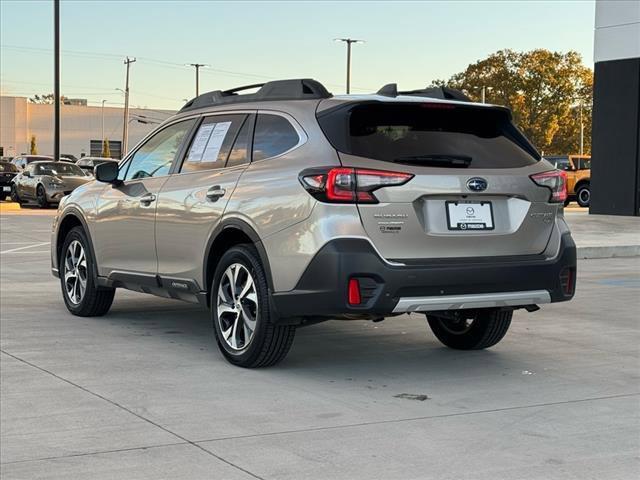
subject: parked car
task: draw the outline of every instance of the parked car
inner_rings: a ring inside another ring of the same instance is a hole
[[[40,161],[29,163],[26,168],[13,179],[11,194],[13,201],[21,204],[34,200],[40,207],[45,208],[51,204],[58,204],[63,196],[70,194],[76,188],[92,180],[84,171],[75,165],[67,162]]]
[[[29,163],[37,161],[53,161],[53,157],[41,155],[20,155],[13,158],[11,162],[21,171],[26,167]]]
[[[76,162],[76,165],[83,169],[86,172],[93,175],[94,169],[95,166],[106,162],[113,162],[118,163],[118,160],[110,158],[102,157],[83,157]]]
[[[60,154],[60,156],[59,160],[61,161],[65,161],[73,163],[75,163],[79,160],[78,159],[75,155],[71,154]]]
[[[565,203],[566,206],[572,201],[577,201],[578,205],[582,207],[589,207],[590,203],[590,169],[591,157],[586,155],[567,155],[565,156],[545,156],[546,159],[557,168],[566,172],[567,176],[567,187],[568,197]]]
[[[492,347],[506,335],[515,309],[537,310],[539,304],[568,301],[574,296],[577,251],[562,213],[566,192],[565,174],[546,162],[513,124],[508,108],[472,103],[461,93],[445,88],[401,92],[389,84],[373,95],[332,96],[318,81],[306,79],[267,82],[255,93],[241,94],[247,87],[199,95],[139,143],[120,164],[104,163],[95,167],[96,180],[63,198],[55,220],[51,245],[53,274],[59,277],[64,304],[73,315],[91,316],[107,314],[118,287],[199,303],[210,308],[215,337],[222,354],[234,365],[249,367],[271,366],[284,358],[292,344],[297,327],[331,319],[376,321],[406,313],[423,313],[437,338],[449,347],[466,350]]]
[[[0,162],[0,200],[4,200],[10,195],[11,189],[11,185],[14,178],[19,172],[18,168],[14,164],[7,162]]]

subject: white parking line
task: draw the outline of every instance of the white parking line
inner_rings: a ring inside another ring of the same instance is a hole
[[[35,244],[25,246],[2,251],[0,251],[0,254],[3,254],[12,253],[32,248],[39,247],[50,244],[50,242],[45,242],[41,243]],[[27,253],[29,252],[24,252]]]

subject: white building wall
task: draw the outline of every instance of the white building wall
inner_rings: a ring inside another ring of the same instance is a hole
[[[39,154],[53,154],[53,124],[54,106],[50,104],[38,104],[28,103],[28,98],[3,96],[0,99],[0,146],[4,147],[4,156],[12,156],[29,152],[30,137],[35,134]],[[102,140],[102,116],[103,110],[101,106],[81,106],[61,105],[61,153],[69,153],[80,157],[82,153],[90,155],[90,140]],[[130,117],[143,116],[153,123],[143,124],[135,120],[129,122],[129,147],[131,148],[148,133],[156,127],[158,123],[172,115],[174,111],[162,110],[136,109],[130,108]],[[122,137],[124,109],[104,106],[104,133],[106,139],[120,141]]]
[[[596,5],[595,18],[594,63],[605,61],[640,57],[640,0],[597,0]]]

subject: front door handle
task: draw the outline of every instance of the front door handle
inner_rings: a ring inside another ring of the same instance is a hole
[[[139,199],[140,204],[144,206],[148,206],[149,205],[156,200],[156,196],[155,195],[151,193],[147,193]]]
[[[206,195],[208,199],[212,200],[213,201],[217,200],[225,195],[226,191],[225,189],[220,187],[221,186],[213,186],[208,190]]]

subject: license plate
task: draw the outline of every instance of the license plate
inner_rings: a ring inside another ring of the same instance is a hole
[[[3,186],[2,189],[5,192],[9,192],[11,191],[11,187],[7,186]]]
[[[494,230],[492,206],[491,202],[448,201],[446,204],[446,210],[448,226],[449,230]]]

